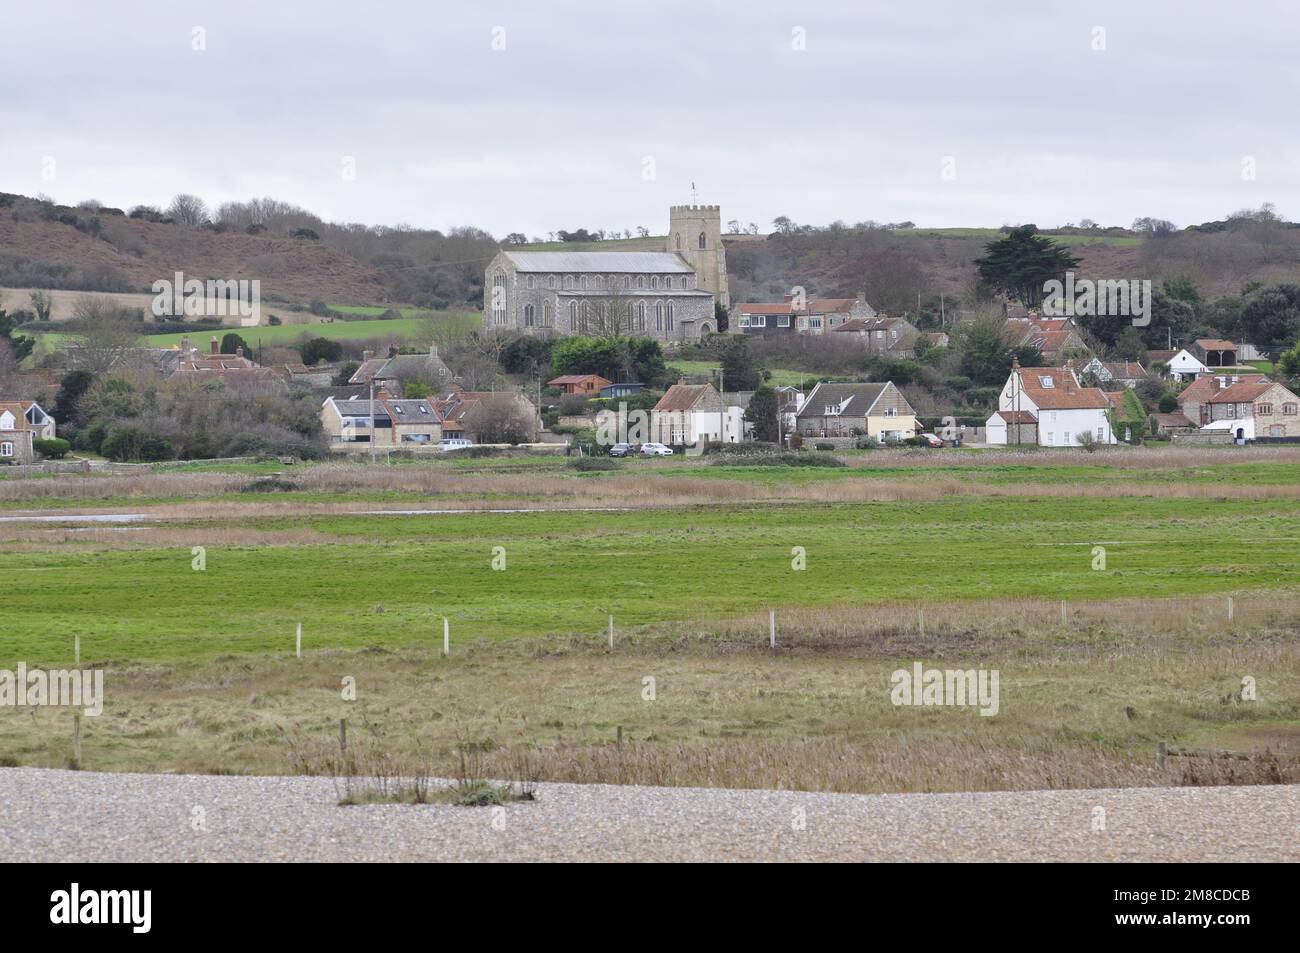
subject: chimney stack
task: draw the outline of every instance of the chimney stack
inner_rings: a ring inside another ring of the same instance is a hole
[[[374,350],[363,350],[363,362],[367,362],[371,361],[374,357]]]

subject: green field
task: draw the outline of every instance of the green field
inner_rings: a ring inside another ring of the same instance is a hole
[[[0,479],[4,515],[90,509],[143,515],[125,526],[0,523],[0,573],[8,581],[0,645],[8,665],[67,666],[77,637],[83,663],[106,669],[104,715],[83,720],[84,769],[332,774],[340,717],[362,759],[451,775],[466,744],[482,754],[489,777],[510,778],[525,753],[538,777],[552,780],[857,791],[986,790],[1297,781],[1300,764],[1300,452],[1276,447],[1261,451],[1169,450],[1043,453],[881,450],[843,455],[849,466],[827,469],[719,465],[710,459],[632,460],[614,470],[580,475],[556,457],[465,458],[383,465],[201,464],[140,470],[140,475]],[[890,671],[913,663],[999,669],[1004,692],[997,718],[965,710],[900,708],[890,703]],[[66,765],[71,753],[66,710],[0,711],[0,764]],[[1158,770],[1150,754],[1156,741],[1245,751],[1242,761],[1185,760]],[[287,492],[246,492],[271,473],[301,487]],[[1245,673],[1259,683],[1259,701],[1233,701]],[[378,511],[486,507],[503,511],[384,514]],[[442,619],[450,620],[452,656],[441,657]],[[777,613],[778,649],[768,646],[768,611]],[[356,682],[356,701],[340,698],[342,678]],[[302,623],[304,657],[293,657],[297,624]]]
[[[230,332],[238,333],[253,346],[291,345],[305,335],[339,341],[394,338],[417,345],[426,344],[437,336],[449,339],[459,338],[468,331],[481,326],[481,316],[476,312],[416,312],[412,309],[403,309],[414,311],[413,316],[389,320],[354,320],[304,324],[264,325],[252,328],[229,327],[211,330],[148,335],[143,339],[151,347],[172,347],[188,336],[196,344],[215,334],[219,337]],[[44,352],[64,345],[71,336],[53,332],[39,335],[38,349]],[[368,313],[373,310],[381,313],[385,309],[341,308],[346,313]]]
[[[670,360],[666,363],[670,369],[680,374],[710,376],[715,376],[721,363],[712,361],[678,360]],[[777,387],[786,385],[800,387],[809,379],[816,379],[818,375],[785,369],[771,369],[771,378],[769,382]]]

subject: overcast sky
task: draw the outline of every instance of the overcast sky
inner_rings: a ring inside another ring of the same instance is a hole
[[[693,181],[701,202],[721,205],[723,217],[768,228],[778,214],[802,223],[912,220],[923,226],[1055,225],[1087,218],[1124,226],[1141,214],[1189,225],[1270,200],[1286,218],[1300,219],[1300,56],[1300,3],[1175,1],[995,2],[755,0],[743,2],[437,2],[76,2],[0,0],[0,191],[47,194],[68,205],[90,197],[118,207],[167,203],[176,192],[194,192],[210,203],[267,195],[302,205],[330,220],[437,227],[474,224],[497,234],[590,228],[666,230],[667,205],[690,201]]]

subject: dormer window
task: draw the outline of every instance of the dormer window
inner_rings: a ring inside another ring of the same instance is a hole
[[[1049,389],[1054,387],[1054,381],[1052,377],[1048,376],[1042,376],[1039,378],[1042,388]]]

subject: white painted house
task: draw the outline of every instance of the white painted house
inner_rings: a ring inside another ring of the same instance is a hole
[[[1169,370],[1169,376],[1176,380],[1189,380],[1209,372],[1209,368],[1186,349],[1179,349],[1168,362]]]
[[[1022,368],[1014,360],[1011,373],[999,396],[999,408],[986,422],[987,442],[992,445],[1034,445],[1046,447],[1080,447],[1080,434],[1087,434],[1098,443],[1109,444],[1117,443],[1106,414],[1110,404],[1103,390],[1081,386],[1070,361],[1065,368]]]

